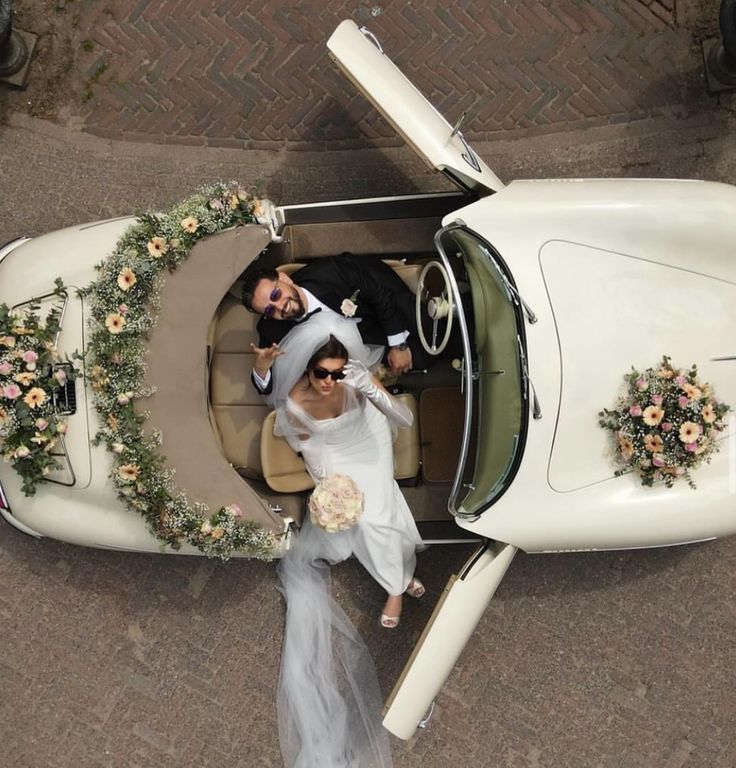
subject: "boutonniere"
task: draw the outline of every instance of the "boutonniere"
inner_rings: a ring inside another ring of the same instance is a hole
[[[340,310],[345,317],[353,317],[358,309],[357,300],[360,289],[357,289],[350,297],[343,300],[340,306]]]

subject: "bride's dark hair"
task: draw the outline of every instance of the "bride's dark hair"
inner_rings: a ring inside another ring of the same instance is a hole
[[[314,353],[307,363],[306,371],[308,375],[322,360],[331,358],[348,360],[348,353],[346,347],[334,335],[330,334],[328,341]]]

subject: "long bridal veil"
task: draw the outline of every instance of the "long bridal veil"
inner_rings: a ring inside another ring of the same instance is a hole
[[[330,563],[342,558],[330,552],[323,537],[307,520],[296,544],[279,563],[278,572],[287,606],[286,623],[277,701],[280,746],[286,768],[391,768],[392,762],[388,737],[381,724],[380,716],[382,697],[371,656],[358,632],[330,594]]]
[[[382,698],[374,665],[367,647],[347,616],[331,596],[329,564],[344,560],[345,553],[338,540],[313,527],[307,518],[299,534],[277,569],[287,607],[285,633],[277,698],[277,710],[280,746],[286,768],[392,768],[389,740],[380,718]],[[278,433],[294,440],[295,434],[284,407],[290,390],[301,377],[312,354],[334,334],[345,345],[351,357],[369,365],[378,361],[381,351],[363,346],[355,323],[327,313],[321,313],[292,329],[280,346],[284,354],[277,358],[274,368],[274,389],[270,402],[277,410],[276,427]],[[301,423],[297,432],[309,427]]]

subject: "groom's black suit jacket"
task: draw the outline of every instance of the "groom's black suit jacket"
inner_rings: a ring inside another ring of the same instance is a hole
[[[344,254],[316,259],[294,273],[291,278],[297,285],[307,290],[329,308],[342,315],[340,307],[343,301],[352,297],[357,291],[355,317],[362,318],[357,326],[364,343],[385,346],[388,336],[408,330],[410,335],[407,341],[411,350],[414,368],[424,367],[425,355],[417,336],[415,312],[415,297],[394,271],[377,257]],[[280,342],[297,323],[291,320],[268,319],[263,317],[258,321],[259,346],[263,347]],[[271,382],[263,393],[267,394],[271,388]]]

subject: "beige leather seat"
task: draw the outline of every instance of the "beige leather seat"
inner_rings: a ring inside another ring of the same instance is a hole
[[[265,419],[261,432],[261,466],[266,483],[272,490],[283,493],[295,493],[312,489],[315,485],[305,468],[303,460],[289,445],[285,438],[273,436],[275,412],[271,411]],[[411,428],[399,429],[394,444],[394,477],[398,480],[414,478],[418,475],[420,466],[420,445],[417,403],[413,395],[406,393],[398,396],[399,400],[413,411],[414,419]]]
[[[418,284],[418,280],[422,269],[422,264],[408,264],[400,260],[394,259],[383,259],[384,263],[391,267],[415,295]],[[300,269],[305,266],[305,263],[293,262],[295,263],[284,264],[277,267],[277,271],[290,275],[296,272]]]

